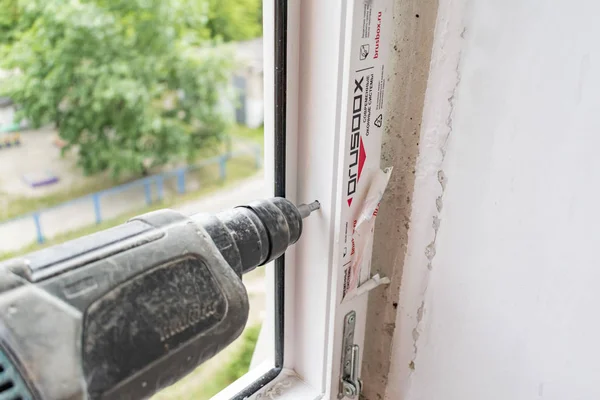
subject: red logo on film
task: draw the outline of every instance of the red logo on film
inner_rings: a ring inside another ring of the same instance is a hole
[[[362,138],[360,138],[359,148],[358,155],[358,170],[356,176],[356,182],[357,184],[360,179],[365,162],[366,158],[366,154]],[[348,201],[348,205],[351,206],[351,205],[353,198],[351,197],[346,201]],[[352,167],[356,161],[350,165],[351,169]]]
[[[366,153],[360,132],[361,126],[361,113],[363,104],[364,94],[363,86],[364,76],[359,79],[354,80],[355,85],[353,93],[351,126],[350,139],[350,150],[349,155],[350,163],[348,169],[347,202],[350,207],[363,169],[366,158]]]

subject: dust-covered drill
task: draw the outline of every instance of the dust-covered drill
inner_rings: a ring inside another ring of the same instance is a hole
[[[147,397],[181,378],[225,347],[241,334],[248,317],[248,297],[241,279],[241,275],[282,255],[288,247],[300,238],[303,219],[320,206],[318,202],[297,207],[283,197],[258,201],[214,215],[196,214],[189,217],[172,210],[163,210],[141,215],[122,225],[1,263],[0,268],[0,400],[51,400],[112,398],[119,399],[137,399]]]

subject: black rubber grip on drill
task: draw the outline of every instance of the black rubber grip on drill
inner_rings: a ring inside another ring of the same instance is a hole
[[[236,218],[225,219],[221,219],[234,239],[241,257],[241,261],[243,269],[243,273],[246,273],[265,262],[269,256],[268,251],[269,246],[267,244],[269,241],[267,229],[257,215],[249,209],[240,207],[234,209]]]
[[[269,255],[269,239],[266,228],[258,216],[250,208],[238,207],[232,210],[220,213],[214,216],[208,214],[199,216],[198,220],[207,231],[225,259],[239,276],[252,270],[266,261]]]
[[[266,229],[267,235],[269,240],[268,257],[259,265],[262,265],[282,255],[290,245],[294,244],[300,237],[302,230],[302,218],[296,207],[289,201],[283,198],[275,198],[264,201],[255,201],[241,207],[250,209],[256,214]]]

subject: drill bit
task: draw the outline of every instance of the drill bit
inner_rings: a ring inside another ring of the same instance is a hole
[[[315,201],[309,204],[302,204],[297,207],[300,214],[303,219],[309,216],[312,212],[317,210],[320,209],[320,204],[319,202],[315,200]]]

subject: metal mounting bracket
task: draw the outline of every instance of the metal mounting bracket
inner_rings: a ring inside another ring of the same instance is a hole
[[[356,311],[351,311],[344,317],[344,324],[342,346],[342,353],[340,386],[338,396],[338,400],[346,397],[351,399],[358,398],[362,387],[362,383],[358,377],[359,359],[359,346],[354,343],[354,333],[356,322]]]

